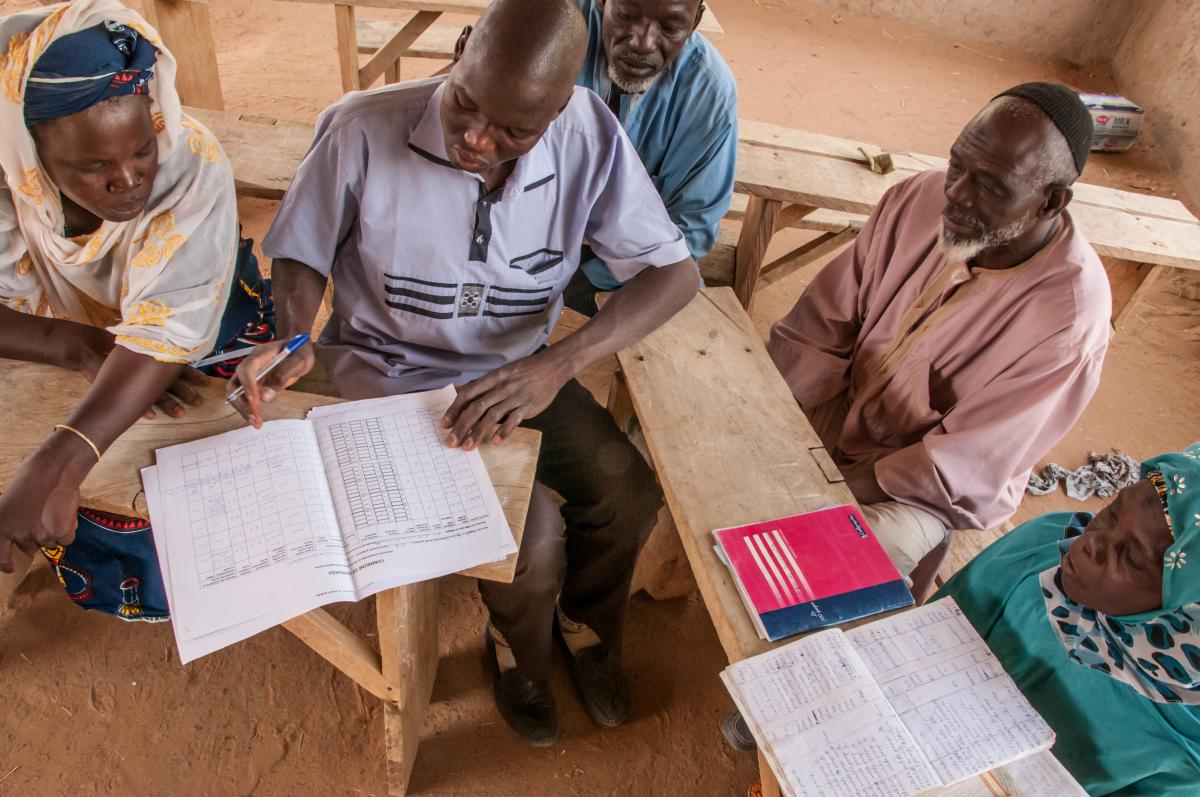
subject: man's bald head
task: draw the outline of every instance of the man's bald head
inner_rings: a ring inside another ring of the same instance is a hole
[[[488,174],[530,151],[569,101],[587,49],[586,24],[572,0],[494,0],[474,28],[465,28],[456,47],[455,62],[442,94],[441,111],[447,154],[457,166],[471,172]]]
[[[479,64],[511,83],[512,88],[519,88],[522,83],[533,84],[567,93],[579,74],[586,51],[587,41],[586,23],[572,0],[495,0],[485,11],[472,31],[461,54],[460,63]]]

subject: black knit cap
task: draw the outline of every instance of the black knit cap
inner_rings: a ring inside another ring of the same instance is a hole
[[[1047,82],[1030,82],[1015,86],[997,95],[992,100],[1007,96],[1018,97],[1032,102],[1047,115],[1063,135],[1072,152],[1078,173],[1082,174],[1091,146],[1093,123],[1091,114],[1076,92],[1064,85]]]

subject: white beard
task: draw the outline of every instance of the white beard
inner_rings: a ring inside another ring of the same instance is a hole
[[[640,80],[632,82],[627,81],[620,77],[611,63],[606,64],[607,70],[607,76],[609,80],[620,88],[624,92],[628,94],[640,94],[646,92],[657,80],[662,73],[660,72],[650,77]]]
[[[976,257],[983,252],[1007,244],[1021,235],[1027,228],[1029,219],[1026,218],[995,230],[989,231],[977,238],[964,238],[948,229],[943,222],[940,229],[939,246],[944,256],[952,262],[966,262]]]

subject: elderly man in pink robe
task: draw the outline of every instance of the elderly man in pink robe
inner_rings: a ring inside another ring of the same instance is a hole
[[[1036,82],[1015,87],[995,98],[966,126],[952,147],[948,168],[921,173],[888,190],[855,243],[817,274],[791,312],[771,329],[770,352],[899,571],[906,575],[954,529],[986,529],[1002,523],[1016,510],[1032,467],[1060,440],[1080,416],[1097,387],[1108,340],[1111,300],[1106,271],[1066,211],[1090,146],[1091,117],[1076,94],[1064,86]]]

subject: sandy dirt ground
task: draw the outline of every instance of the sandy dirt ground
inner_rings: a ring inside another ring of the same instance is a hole
[[[380,705],[280,628],[181,668],[168,626],[125,625],[112,618],[78,611],[61,593],[47,569],[40,566],[0,612],[0,795],[381,795],[386,793]],[[698,596],[659,603],[634,599],[626,654],[632,683],[633,718],[624,728],[602,731],[589,723],[562,673],[553,684],[564,724],[561,744],[539,752],[521,744],[495,713],[481,662],[483,611],[471,582],[454,576],[443,587],[442,662],[414,776],[412,794],[510,797],[576,795],[741,795],[756,774],[755,759],[727,750],[717,726],[731,704],[716,676],[726,662]],[[727,34],[717,45],[737,74],[744,117],[866,140],[887,147],[942,154],[976,109],[1005,87],[1029,79],[1059,79],[1089,91],[1114,88],[1109,71],[1035,59],[977,42],[959,42],[895,22],[857,18],[787,0],[712,0]],[[1170,272],[1140,306],[1134,323],[1114,338],[1101,388],[1084,418],[1049,458],[1076,467],[1090,451],[1117,447],[1141,458],[1200,438],[1200,280]],[[339,95],[331,8],[269,0],[212,0],[220,70],[229,110],[307,121]],[[1085,180],[1173,196],[1178,189],[1153,147],[1154,109],[1149,107],[1149,134],[1126,155],[1092,158]],[[812,273],[798,272],[761,293],[753,316],[763,334],[791,305]],[[248,233],[260,240],[274,209],[273,202],[243,200],[240,209]],[[373,609],[367,604],[334,606],[333,613],[363,634],[373,630]],[[1024,502],[1020,518],[1072,504],[1061,494]],[[590,368],[586,383],[603,392],[612,364]],[[441,64],[408,62],[406,76],[424,76]],[[0,0],[1,14],[33,3]],[[788,233],[775,244],[781,250],[801,233]]]

